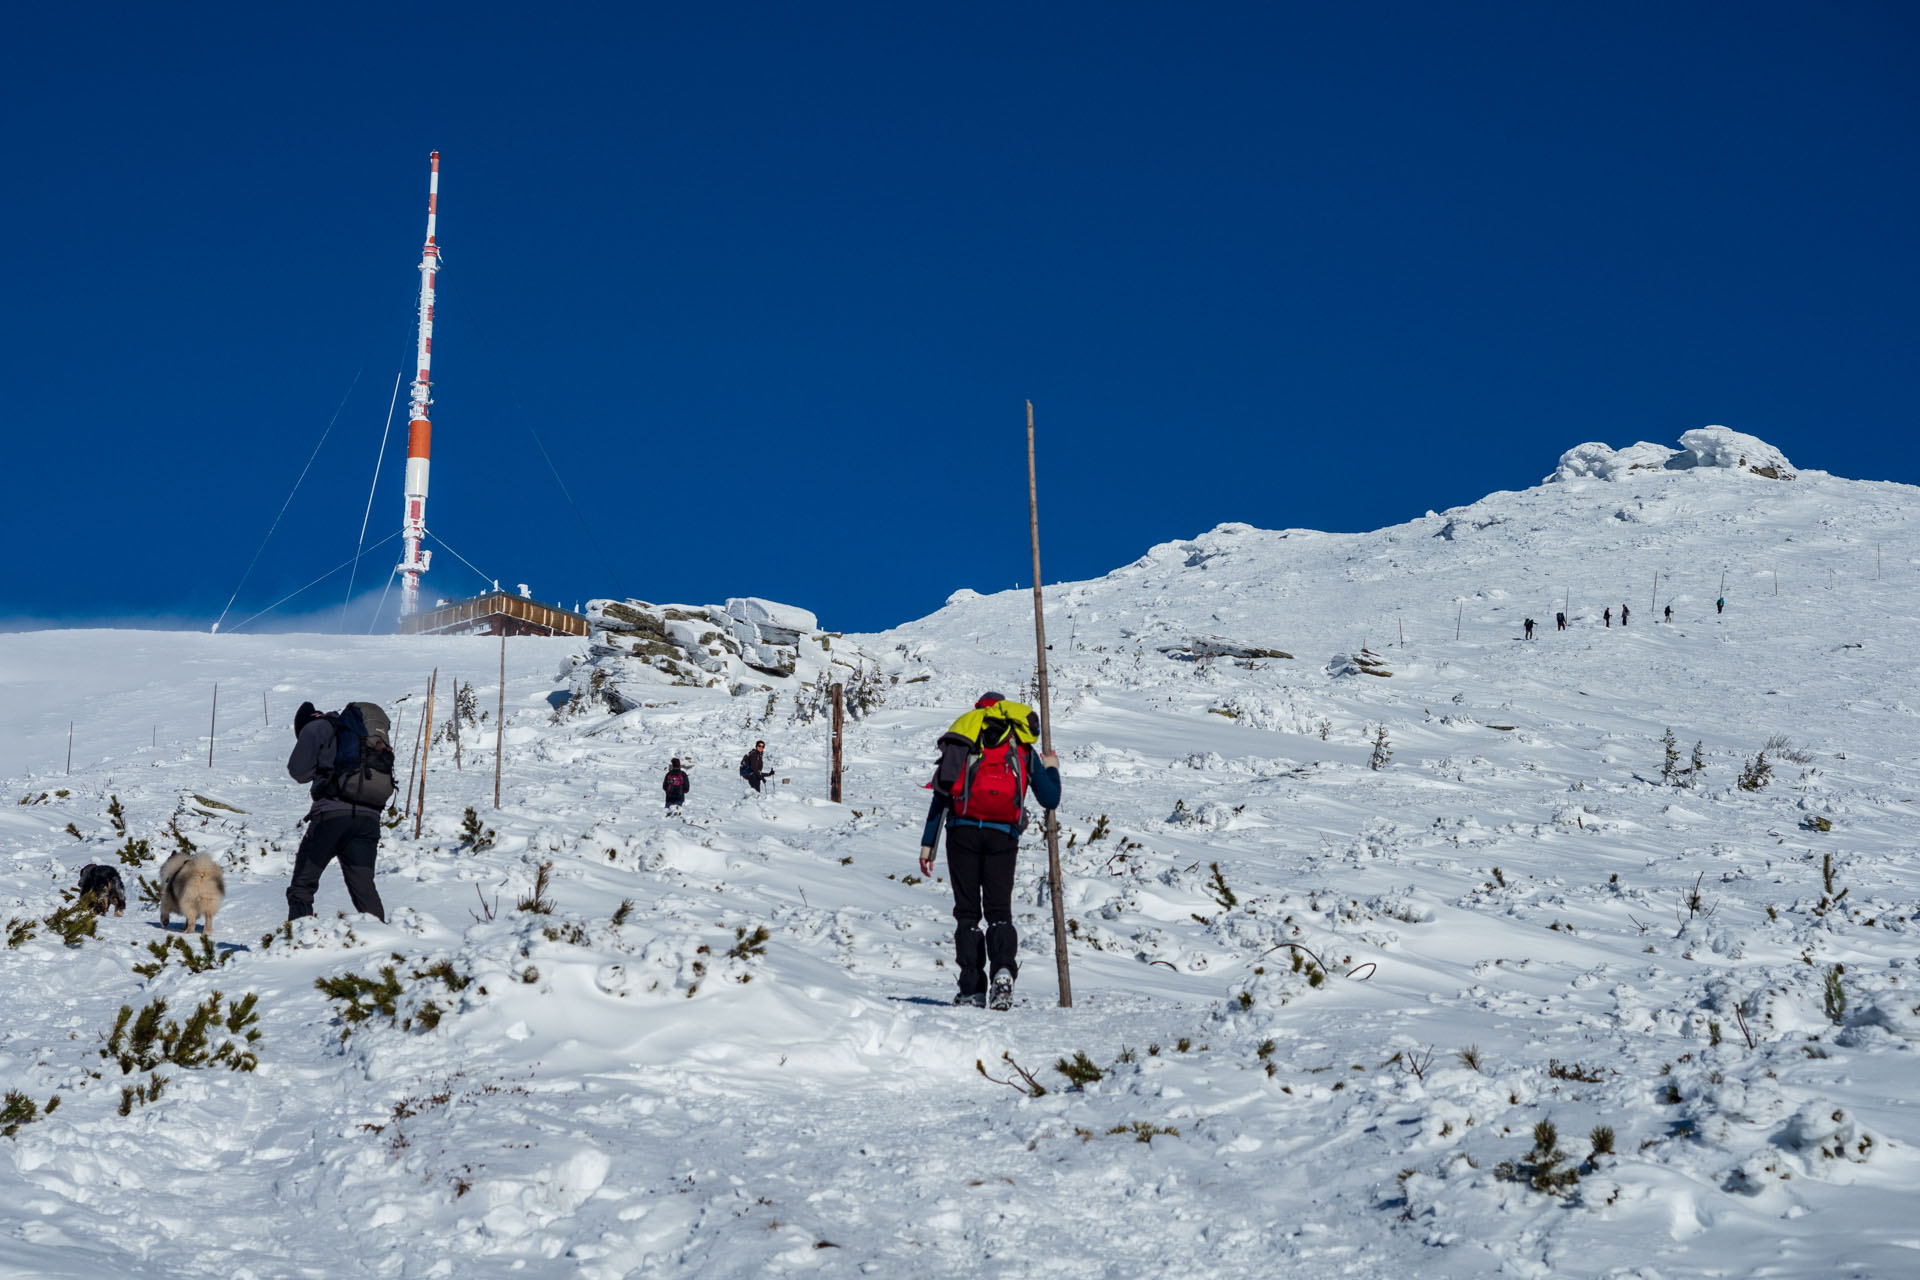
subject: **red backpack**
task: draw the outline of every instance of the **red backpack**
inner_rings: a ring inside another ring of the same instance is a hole
[[[972,751],[952,793],[952,806],[955,816],[979,821],[1018,826],[1024,817],[1024,799],[1027,786],[1026,749],[1013,732],[1007,731],[998,744]]]

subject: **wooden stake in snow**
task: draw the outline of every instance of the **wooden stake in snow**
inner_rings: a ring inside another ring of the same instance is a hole
[[[211,768],[213,764],[215,731],[217,724],[217,698],[218,686],[216,681],[213,692],[213,703],[210,718],[210,732],[208,762],[208,767]]]
[[[416,741],[410,756],[408,779],[404,793],[405,798],[403,816],[410,816],[413,806],[413,786],[420,751],[420,737],[426,721],[424,706],[421,722],[416,729]]]
[[[1464,610],[1463,601],[1459,606],[1456,621],[1456,640],[1460,639]]]
[[[437,668],[435,668],[429,686],[419,765],[419,780],[418,797],[414,812],[415,826],[414,836],[417,840],[421,834],[424,812],[424,803],[427,787],[427,777],[437,685]]]
[[[1657,570],[1653,579],[1653,590],[1650,596],[1649,611],[1650,614],[1657,611],[1657,599],[1659,576],[1660,576]]]
[[[1030,512],[1030,535],[1033,563],[1033,587],[1036,636],[1038,699],[1040,704],[1042,747],[1043,754],[1052,754],[1050,699],[1044,618],[1041,563],[1037,516],[1037,476],[1035,462],[1033,405],[1026,401]],[[1049,891],[1052,907],[1060,1008],[1072,1008],[1072,1000],[1057,817],[1054,810],[1047,809],[1043,818],[1049,858]]]
[[[271,725],[268,710],[268,704],[267,693],[264,689],[262,693],[263,717],[263,725],[270,729]]]
[[[502,765],[504,733],[504,705],[506,638],[504,633],[501,638],[499,699],[496,717],[496,770],[494,800],[494,808],[500,809]]]
[[[66,774],[70,776],[71,770],[71,760],[73,736],[73,722],[70,721],[69,730],[69,740],[67,745]]]
[[[842,783],[844,715],[844,684],[836,682],[830,688],[832,703],[831,769],[830,780],[830,801],[841,804],[843,796]]]

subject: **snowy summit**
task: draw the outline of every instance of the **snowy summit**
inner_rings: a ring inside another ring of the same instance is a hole
[[[1757,438],[1709,426],[1665,446],[1580,444],[1542,484],[1360,535],[1222,525],[1093,579],[1046,590],[1072,1008],[1058,1008],[1046,852],[1036,823],[1017,854],[1013,902],[1023,968],[1010,1012],[957,1007],[947,866],[915,867],[937,737],[987,689],[1034,698],[1031,592],[957,590],[938,613],[874,635],[840,636],[802,608],[710,591],[720,605],[658,605],[642,583],[608,583],[589,639],[513,639],[471,637],[236,636],[103,630],[0,635],[10,733],[0,743],[0,969],[11,1013],[0,1033],[0,1272],[39,1276],[927,1276],[1906,1276],[1920,1259],[1908,1221],[1920,1159],[1919,1073],[1920,489],[1803,470]],[[296,706],[375,701],[391,716],[407,792],[382,828],[376,875],[389,920],[351,913],[338,871],[324,875],[316,915],[286,924],[286,889],[308,797],[285,773]],[[159,928],[157,873],[179,851],[214,858],[226,885],[211,942]],[[82,866],[120,871],[128,909],[96,918],[73,904]],[[848,688],[844,804],[828,801],[831,684]],[[660,777],[674,757],[692,780],[684,806],[664,809]],[[764,740],[765,788],[750,791],[735,765]],[[439,670],[433,726],[422,733],[428,675]]]

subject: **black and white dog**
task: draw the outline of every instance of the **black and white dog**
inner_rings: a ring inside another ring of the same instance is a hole
[[[126,896],[124,882],[118,870],[110,866],[98,864],[89,864],[80,871],[79,890],[83,895],[89,892],[93,894],[93,907],[97,914],[105,915],[110,906],[115,916],[123,915],[126,905]]]

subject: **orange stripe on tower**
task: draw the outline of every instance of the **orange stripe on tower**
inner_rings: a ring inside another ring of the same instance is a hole
[[[430,442],[431,426],[427,419],[415,419],[409,423],[408,440],[408,458],[430,458]]]

